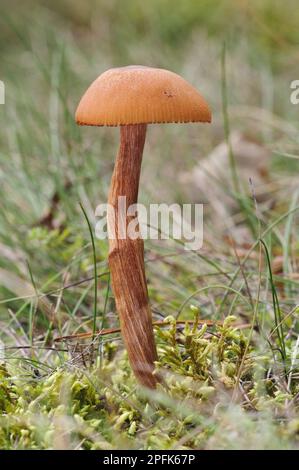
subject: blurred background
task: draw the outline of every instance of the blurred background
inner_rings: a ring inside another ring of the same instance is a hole
[[[258,256],[247,251],[262,233],[268,245],[275,278],[281,289],[279,293],[282,312],[287,315],[296,306],[299,281],[298,254],[298,125],[298,106],[290,104],[291,82],[299,78],[299,10],[297,0],[149,0],[61,0],[0,0],[0,80],[6,84],[5,105],[0,105],[0,308],[1,338],[6,345],[49,344],[56,336],[91,331],[94,300],[92,279],[94,270],[89,230],[79,204],[83,206],[92,224],[96,206],[106,200],[119,139],[118,129],[77,127],[74,122],[74,114],[80,98],[94,78],[110,67],[139,64],[169,69],[181,75],[197,88],[210,104],[213,114],[212,125],[149,125],[143,163],[140,190],[140,202],[201,202],[205,203],[204,247],[199,253],[187,252],[176,242],[146,242],[146,262],[150,296],[155,319],[177,314],[184,318],[193,318],[188,299],[192,295],[192,308],[198,308],[203,318],[222,319],[229,311],[245,322],[252,321],[253,310],[235,292],[250,296],[244,285],[244,271],[253,297],[262,283],[261,320],[266,337],[273,326],[274,314],[269,305],[271,297],[265,264],[261,275],[258,265]],[[96,241],[98,273],[103,274],[99,281],[97,326],[115,327],[118,323],[107,274],[107,241]],[[55,356],[38,351],[34,359],[56,364]],[[233,279],[229,277],[246,256],[246,266]],[[197,296],[196,290],[214,284],[213,293],[208,289]],[[236,291],[225,290],[229,279]]]
[[[229,265],[221,268],[230,270],[232,261],[227,247],[233,240],[242,256],[244,247],[256,240],[258,225],[252,194],[258,200],[260,221],[265,227],[297,204],[298,138],[297,121],[299,108],[290,102],[290,82],[298,78],[298,31],[299,13],[296,2],[231,0],[221,1],[182,1],[158,0],[147,2],[131,0],[126,3],[114,0],[82,1],[1,1],[0,78],[6,86],[6,104],[0,106],[1,211],[0,215],[2,314],[6,319],[11,298],[20,298],[12,307],[30,309],[31,301],[23,307],[22,298],[32,294],[32,289],[51,290],[93,273],[89,231],[79,204],[83,205],[89,218],[93,223],[95,207],[106,200],[119,138],[118,129],[77,127],[74,122],[74,113],[79,100],[90,83],[101,73],[110,67],[137,64],[166,68],[179,73],[198,89],[210,104],[213,114],[213,124],[149,126],[141,179],[140,202],[172,203],[201,202],[205,204],[204,245],[202,253],[210,261]],[[146,242],[148,263],[149,284],[157,310],[172,314],[188,293],[197,286],[199,272],[204,273],[212,267],[208,264],[194,266],[192,253],[177,254],[180,249],[176,243],[152,243]],[[295,214],[289,232],[285,235],[286,221],[274,229],[274,257],[279,255],[278,270],[297,271],[297,259],[289,259],[296,249]],[[87,331],[90,327],[93,296],[90,284],[82,300],[83,288],[64,290],[65,308],[84,317]],[[100,269],[106,270],[107,241],[97,241],[97,259]],[[35,328],[24,316],[25,329],[44,328],[43,318],[37,315]],[[104,306],[106,281],[104,277],[99,299],[100,309]],[[62,327],[72,333],[76,315]],[[176,260],[170,263],[158,261],[165,252]],[[281,240],[290,239],[295,240],[292,246],[281,246]],[[207,298],[206,316],[213,312]],[[112,313],[112,324],[117,321]]]
[[[0,106],[0,131],[1,191],[0,238],[3,319],[7,317],[7,299],[31,294],[33,278],[37,289],[58,288],[92,272],[89,231],[78,203],[82,204],[93,223],[95,207],[106,200],[119,138],[117,129],[78,128],[74,122],[74,113],[80,97],[95,78],[109,67],[140,64],[170,69],[180,74],[197,87],[210,104],[213,114],[213,125],[170,125],[149,127],[142,172],[140,198],[141,202],[205,202],[205,240],[203,251],[209,260],[227,263],[227,239],[232,237],[242,254],[243,246],[256,240],[258,226],[252,194],[258,199],[260,218],[265,227],[297,204],[298,138],[298,107],[290,103],[290,82],[298,78],[298,32],[299,12],[296,1],[248,1],[244,0],[208,1],[182,1],[158,0],[147,2],[131,0],[126,3],[114,0],[82,1],[1,1],[0,38],[0,78],[6,86],[6,104]],[[171,314],[193,286],[193,279],[203,268],[193,265],[192,254],[184,253],[174,265],[162,262],[149,263],[150,287],[159,310]],[[291,233],[285,234],[285,219],[283,225],[276,228],[274,252],[283,258],[279,268],[296,273],[297,261],[289,259],[296,248],[280,246],[286,235],[291,241]],[[77,306],[78,296],[72,290],[70,297],[65,300],[65,308],[78,311],[88,322],[93,297],[89,290]],[[146,245],[148,259],[156,259],[161,251],[177,253],[178,246],[172,242],[152,245],[149,241]],[[107,256],[107,242],[97,241],[98,266],[105,269]],[[74,327],[71,321],[63,326],[71,332]],[[105,300],[103,287],[99,301],[102,306]],[[182,264],[190,275],[182,277]],[[233,167],[237,167],[237,186]],[[180,281],[171,281],[174,273]],[[216,243],[219,248],[216,254],[213,249]],[[19,309],[22,302],[12,306]],[[44,321],[37,316],[37,324]],[[28,317],[23,320],[28,328]]]

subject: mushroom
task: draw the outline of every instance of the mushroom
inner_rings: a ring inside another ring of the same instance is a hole
[[[137,203],[142,157],[145,140],[147,125],[151,123],[194,122],[211,122],[211,113],[207,104],[197,90],[175,73],[162,69],[140,66],[130,66],[108,70],[100,75],[91,85],[82,98],[76,112],[76,122],[80,125],[103,126],[120,126],[120,145],[109,192],[108,202],[114,209],[114,215],[108,210],[107,221],[109,244],[109,264],[116,305],[120,320],[121,331],[127,350],[130,363],[136,377],[144,387],[155,388],[158,378],[153,374],[155,362],[157,358],[144,266],[144,246],[140,233],[136,239],[126,238],[120,233],[123,229],[119,224],[118,203],[119,197],[125,197],[125,210]],[[126,229],[132,218],[127,214],[124,223]]]

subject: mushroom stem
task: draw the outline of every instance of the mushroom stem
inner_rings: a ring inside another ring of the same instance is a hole
[[[151,388],[155,388],[158,379],[152,374],[154,369],[154,362],[157,358],[151,315],[149,304],[144,265],[144,244],[137,226],[137,239],[131,239],[127,234],[127,227],[133,217],[127,215],[127,207],[137,203],[141,165],[146,132],[146,124],[120,126],[120,146],[112,178],[108,200],[108,209],[109,259],[110,272],[117,310],[119,315],[121,330],[128,353],[130,363],[136,377],[142,385]],[[120,198],[124,204],[124,216],[119,206]],[[109,208],[114,208],[111,212]]]

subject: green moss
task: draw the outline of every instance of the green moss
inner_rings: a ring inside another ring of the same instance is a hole
[[[206,326],[200,327],[195,323],[193,327],[186,325],[183,330],[179,330],[174,318],[168,317],[164,326],[157,330],[159,357],[156,369],[163,379],[156,392],[150,394],[138,387],[129,367],[125,352],[118,350],[112,360],[105,352],[101,366],[97,363],[91,370],[66,367],[60,367],[44,378],[38,378],[32,375],[23,379],[20,370],[9,364],[0,368],[1,384],[0,392],[1,418],[0,442],[1,448],[16,448],[20,449],[37,448],[47,449],[59,448],[106,449],[114,448],[171,449],[177,445],[181,448],[204,448],[209,446],[219,432],[219,427],[232,426],[231,422],[225,424],[222,419],[230,413],[239,415],[247,427],[255,429],[256,421],[267,416],[267,422],[275,439],[295,443],[299,423],[294,419],[288,426],[276,421],[274,410],[283,413],[285,402],[292,397],[287,393],[282,393],[273,383],[271,388],[266,385],[261,393],[257,371],[261,367],[251,356],[251,348],[247,352],[247,358],[243,357],[246,341],[243,333],[234,327],[234,318],[228,318],[223,325],[210,330]],[[240,380],[246,376],[246,394],[249,404],[239,392],[234,399],[238,375]],[[225,446],[231,446],[222,437],[219,442],[225,441]],[[252,409],[258,410],[258,414],[252,415]],[[244,366],[240,374],[239,367],[242,362]],[[112,349],[108,345],[107,353]],[[263,446],[270,446],[270,441]]]

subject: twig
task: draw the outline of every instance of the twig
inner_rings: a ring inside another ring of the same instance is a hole
[[[81,333],[74,335],[69,335],[55,338],[53,342],[58,342],[76,339],[85,339],[93,337],[93,333]],[[105,329],[101,329],[95,333],[95,337],[99,336],[103,336],[120,332],[120,328],[109,328]],[[204,320],[197,320],[197,323],[201,325],[206,324],[209,326],[220,325],[220,326],[224,323],[220,321]],[[176,322],[177,325],[194,324],[196,320],[181,320]],[[170,322],[161,321],[153,322],[153,326],[166,326],[170,324]],[[242,329],[249,328],[251,324],[241,324],[236,326],[237,328]]]

